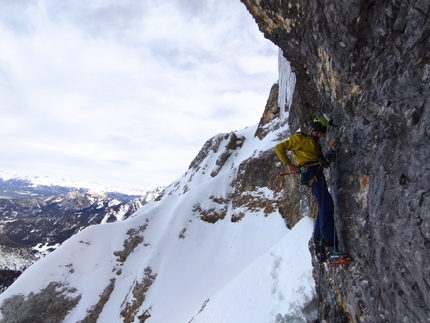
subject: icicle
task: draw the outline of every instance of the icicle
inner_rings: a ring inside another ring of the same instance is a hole
[[[288,109],[291,107],[296,79],[295,74],[291,70],[290,61],[286,60],[281,49],[279,49],[278,56],[278,68],[279,78],[278,82],[279,86],[278,100],[278,104],[280,108],[280,122],[282,123],[288,118],[288,114],[286,110],[286,106]]]

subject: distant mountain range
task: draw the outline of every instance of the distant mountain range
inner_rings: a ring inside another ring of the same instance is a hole
[[[159,187],[152,191],[120,190],[91,183],[75,182],[27,176],[23,177],[16,176],[0,171],[0,293],[6,288],[28,267],[38,259],[53,251],[66,240],[90,225],[120,221],[126,219],[144,205],[154,201],[162,192],[164,188]]]
[[[11,199],[22,198],[40,198],[64,195],[69,192],[76,191],[82,193],[90,191],[105,195],[109,197],[118,199],[123,202],[127,202],[135,198],[139,198],[146,195],[148,200],[152,199],[150,196],[161,189],[157,188],[152,191],[141,190],[137,189],[127,189],[103,185],[91,182],[79,181],[73,181],[48,177],[28,176],[19,176],[0,170],[0,198],[7,198]]]

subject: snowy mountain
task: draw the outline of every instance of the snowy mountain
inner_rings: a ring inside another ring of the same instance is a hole
[[[38,194],[42,191],[33,191],[32,198],[21,198],[17,199],[5,198],[0,198],[0,250],[0,292],[6,288],[27,268],[38,259],[43,257],[54,250],[66,240],[90,225],[120,221],[126,219],[144,205],[154,201],[162,191],[161,187],[151,192],[145,192],[145,195],[131,199],[132,195],[125,198],[126,202],[92,191],[81,192],[71,191],[72,187],[59,186],[60,182],[53,183],[44,180],[43,194]],[[7,179],[3,182],[9,184],[7,191],[14,193],[16,188],[20,194],[10,194],[14,196],[25,196],[22,192],[29,192],[29,188],[34,181],[27,180],[23,181],[15,177]],[[66,191],[65,195],[44,197],[34,197],[42,195],[54,194]],[[111,196],[116,194],[111,192]]]
[[[62,243],[74,234],[91,225],[103,223],[120,221],[127,218],[145,204],[150,203],[143,197],[124,203],[116,199],[93,193],[68,192],[66,195],[35,199],[0,199],[0,225],[2,231],[9,239],[37,250],[54,248]]]
[[[16,322],[28,319],[58,322],[205,322],[293,322],[307,322],[315,318],[316,309],[311,260],[308,244],[314,222],[304,214],[291,231],[287,227],[289,220],[278,211],[284,200],[279,181],[280,164],[274,158],[272,147],[288,129],[279,125],[277,119],[264,127],[273,129],[262,140],[255,136],[257,126],[225,134],[220,134],[207,141],[184,175],[165,189],[164,193],[156,202],[145,205],[125,221],[91,226],[66,241],[53,253],[36,263],[23,273],[17,281],[0,296],[2,322]],[[37,304],[51,304],[36,311],[30,310]],[[19,302],[23,311],[14,310]]]
[[[139,198],[148,194],[150,195],[154,192],[160,192],[164,187],[159,187],[152,191],[148,191],[136,189],[128,189],[109,186],[91,182],[66,180],[48,177],[30,176],[31,175],[23,176],[16,175],[0,170],[0,197],[12,199],[21,198],[36,198],[58,196],[67,194],[67,193],[76,191],[82,193],[90,191],[105,195],[109,197],[118,199],[125,203],[135,198]],[[146,199],[150,199],[149,195]]]

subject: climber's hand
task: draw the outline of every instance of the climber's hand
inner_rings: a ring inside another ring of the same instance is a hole
[[[288,169],[290,173],[295,174],[299,174],[300,172],[299,166],[298,168],[296,165],[295,165],[291,163],[287,164]]]
[[[329,147],[330,150],[335,149],[338,147],[338,139],[336,138],[334,139],[330,142]]]

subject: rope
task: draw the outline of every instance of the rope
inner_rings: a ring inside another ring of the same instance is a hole
[[[320,299],[322,294],[321,289],[321,283],[322,267],[322,263],[319,264],[318,282],[319,290],[319,294],[318,296]],[[318,302],[318,322],[321,322],[320,311],[320,302]]]
[[[324,209],[324,198],[322,198],[321,213],[319,216],[321,216],[320,223],[320,228],[321,242],[322,244],[322,231],[323,225],[322,216],[322,212]],[[324,190],[324,185],[321,185],[321,195],[323,194]],[[322,175],[324,178],[324,171],[322,168]],[[321,283],[319,283],[320,289],[321,291]],[[325,247],[324,249],[324,253],[326,253]],[[326,254],[322,257],[326,257],[327,256]],[[321,269],[322,264],[321,262],[320,267]],[[325,261],[327,261],[326,259]],[[320,320],[319,321],[320,323]]]
[[[337,147],[334,151],[335,155],[334,172],[334,185],[333,189],[334,213],[333,218],[334,216],[334,247],[336,247],[336,234],[335,221],[338,217],[338,202],[337,198],[338,188],[338,151]]]
[[[337,198],[338,188],[338,151],[337,147],[334,151],[335,155],[334,166],[334,172],[333,199],[334,206],[333,223],[334,235],[333,240],[334,242],[333,247],[335,251],[336,249],[336,228],[335,224],[336,220],[338,217],[338,202]],[[335,272],[334,265],[332,269],[333,271],[333,299],[334,301],[332,311],[332,323],[335,323],[335,316],[336,300],[336,296],[334,288],[335,288],[335,279],[334,270]]]

